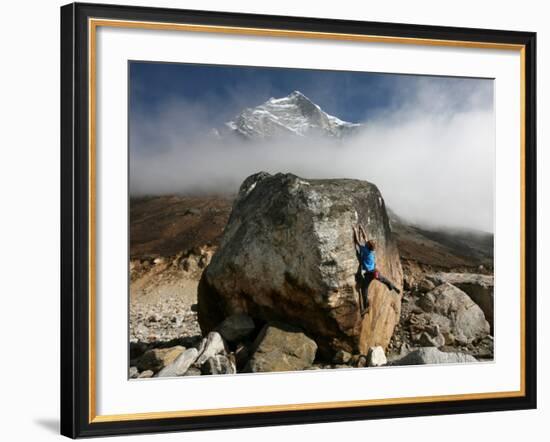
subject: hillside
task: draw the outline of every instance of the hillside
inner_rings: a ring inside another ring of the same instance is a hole
[[[130,202],[130,254],[132,259],[141,259],[175,255],[180,252],[186,252],[201,246],[217,246],[231,212],[233,198],[220,196],[158,196],[152,197],[133,198]],[[458,271],[474,270],[483,273],[492,271],[493,249],[493,234],[473,231],[449,229],[431,229],[411,224],[389,211],[391,227],[399,248],[401,258],[407,262],[411,261],[433,270]]]

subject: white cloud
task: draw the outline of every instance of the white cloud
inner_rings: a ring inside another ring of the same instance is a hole
[[[471,88],[436,88],[426,79],[421,79],[416,90],[397,107],[366,122],[364,132],[343,145],[316,139],[299,139],[260,144],[227,142],[219,143],[212,140],[191,138],[185,130],[206,133],[209,127],[203,112],[195,106],[174,105],[134,132],[131,160],[131,194],[162,194],[200,192],[235,192],[242,181],[251,174],[261,170],[273,173],[288,172],[307,178],[357,178],[375,183],[381,191],[388,206],[401,216],[424,224],[473,228],[493,232],[494,170],[495,153],[494,120],[491,95],[487,101],[487,87],[481,93]],[[456,109],[455,102],[459,98],[469,104]]]

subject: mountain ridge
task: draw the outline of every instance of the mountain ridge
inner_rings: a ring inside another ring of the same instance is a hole
[[[336,139],[341,139],[354,134],[364,125],[345,121],[323,111],[320,106],[315,103],[299,91],[295,90],[287,96],[279,98],[272,97],[258,106],[244,109],[230,121],[226,122],[222,129],[213,129],[214,135],[222,139],[226,134],[232,134],[248,140],[258,140],[276,138],[288,136],[295,137],[318,136]]]

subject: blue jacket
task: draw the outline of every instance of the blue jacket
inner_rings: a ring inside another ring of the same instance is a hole
[[[375,262],[376,260],[375,251],[371,250],[366,246],[359,246],[360,252],[360,260],[362,269],[366,271],[370,272],[374,271],[376,266]]]

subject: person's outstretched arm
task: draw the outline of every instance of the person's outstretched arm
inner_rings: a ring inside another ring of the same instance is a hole
[[[362,244],[360,240],[359,232],[358,231],[357,226],[353,226],[354,240],[354,244],[357,255],[359,255],[360,251],[360,247]]]
[[[362,235],[363,244],[365,244],[368,240],[366,233],[362,225],[359,225],[360,234]]]

